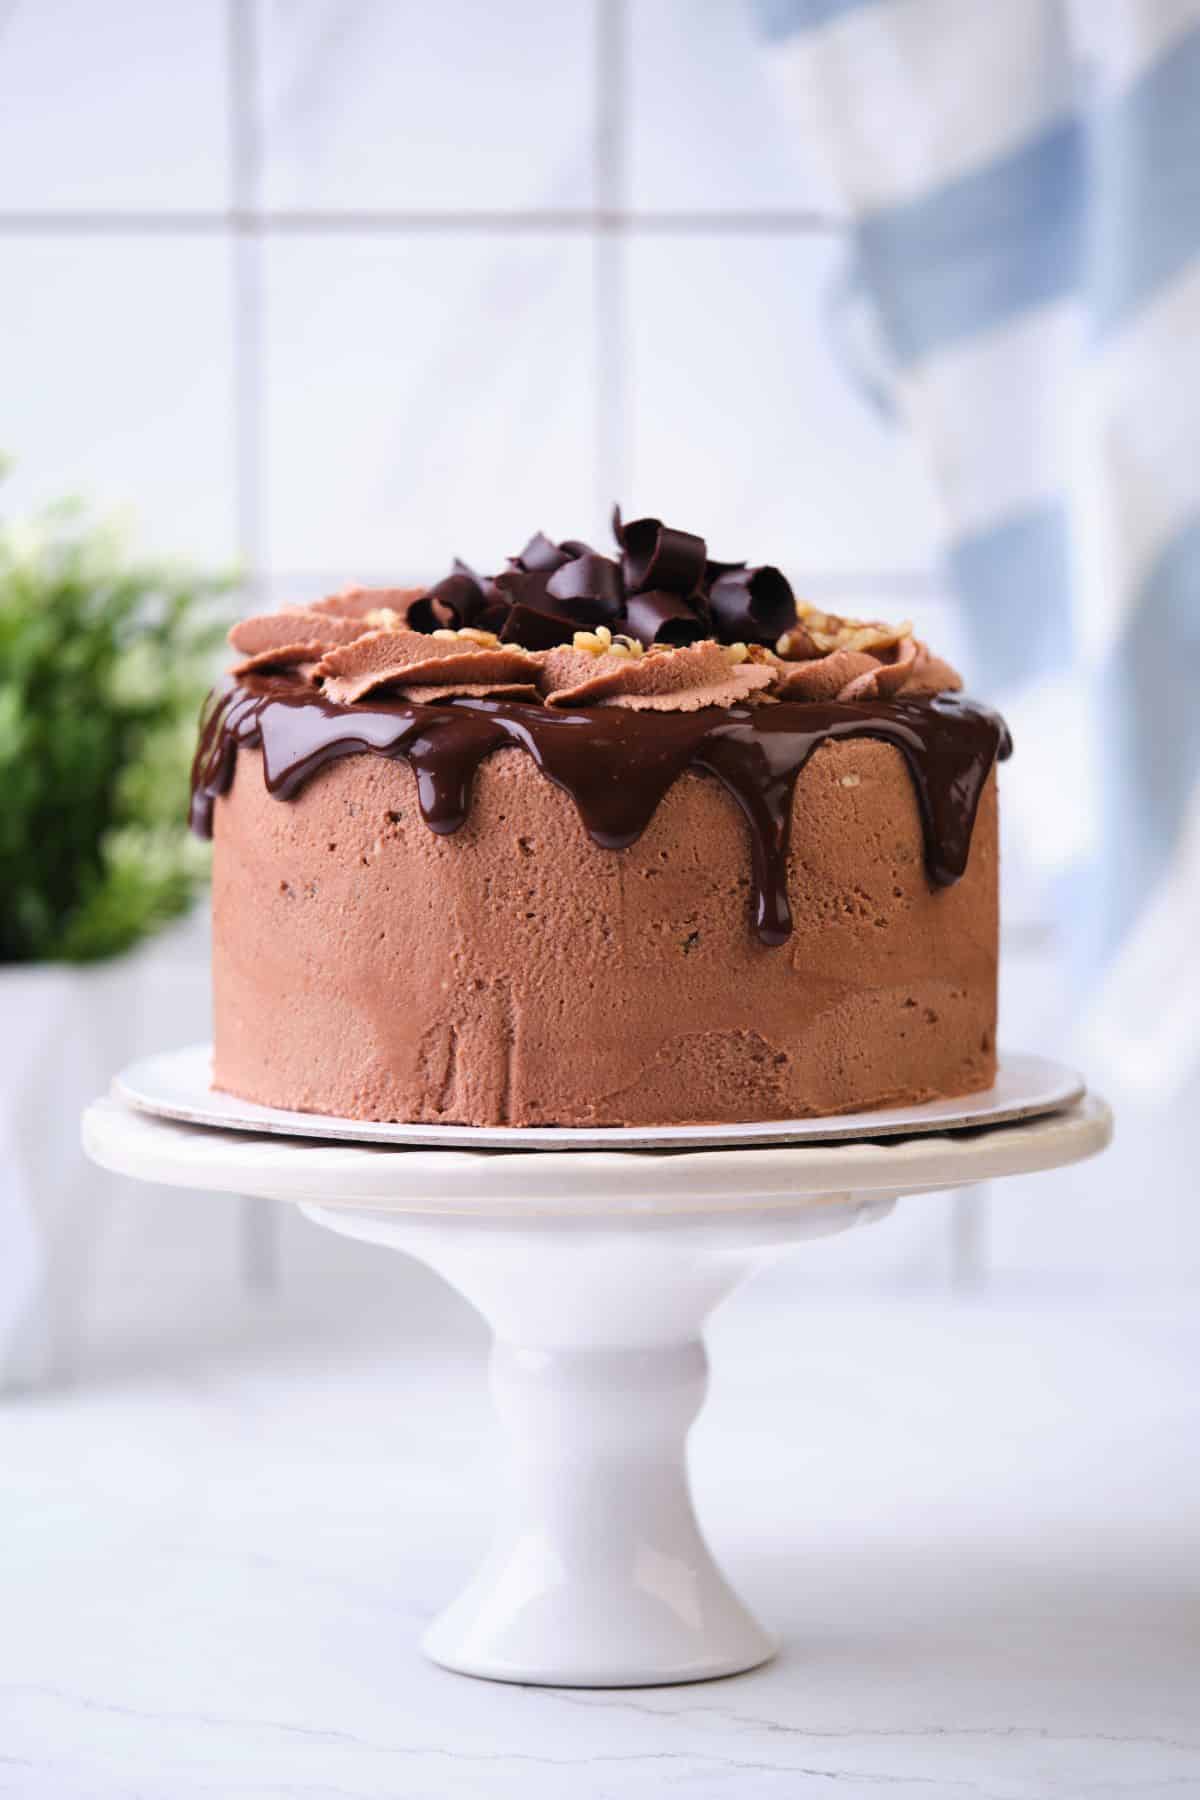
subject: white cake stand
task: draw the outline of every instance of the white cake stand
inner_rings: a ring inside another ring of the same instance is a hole
[[[155,1117],[113,1099],[97,1101],[83,1117],[84,1147],[107,1169],[157,1182],[291,1200],[319,1225],[415,1255],[437,1270],[478,1308],[494,1330],[491,1388],[511,1443],[508,1487],[491,1550],[467,1589],[427,1630],[423,1648],[438,1664],[472,1675],[516,1682],[587,1686],[632,1686],[706,1679],[752,1668],[773,1654],[774,1643],[729,1587],[701,1536],[689,1491],[684,1442],[707,1388],[704,1318],[745,1275],[793,1245],[885,1217],[899,1196],[952,1188],[1072,1163],[1103,1150],[1111,1135],[1111,1114],[1102,1100],[1087,1096],[1049,1117],[950,1135],[716,1150],[509,1151],[391,1147],[259,1135]]]

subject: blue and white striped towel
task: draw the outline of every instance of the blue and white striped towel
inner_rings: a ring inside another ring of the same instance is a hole
[[[947,566],[976,654],[1032,755],[1010,765],[1028,839],[1063,909],[1066,935],[1079,954],[1082,1027],[1091,1056],[1132,1090],[1167,1098],[1200,1063],[1200,657],[1200,0],[758,0],[758,12],[789,113],[849,214],[857,281],[869,300],[886,362],[889,400],[923,445],[945,506]]]

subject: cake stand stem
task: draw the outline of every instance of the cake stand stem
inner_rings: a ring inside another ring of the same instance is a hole
[[[510,1443],[507,1488],[492,1546],[470,1586],[427,1632],[423,1645],[433,1660],[466,1673],[520,1681],[582,1685],[623,1685],[699,1679],[752,1667],[772,1654],[773,1644],[730,1589],[703,1540],[691,1501],[684,1442],[708,1384],[703,1344],[697,1339],[661,1346],[621,1349],[550,1350],[497,1342],[491,1358],[492,1392]]]
[[[586,1686],[644,1685],[704,1679],[752,1668],[771,1655],[775,1645],[729,1586],[704,1541],[691,1500],[685,1442],[707,1389],[707,1358],[700,1335],[706,1315],[750,1270],[782,1249],[768,1223],[702,1224],[687,1219],[523,1222],[455,1217],[436,1222],[310,1204],[308,1215],[334,1229],[406,1249],[434,1267],[479,1309],[492,1326],[491,1388],[509,1446],[507,1479],[492,1546],[470,1585],[427,1631],[423,1648],[439,1664],[471,1675],[518,1682]],[[821,1229],[845,1228],[864,1208],[833,1202]]]

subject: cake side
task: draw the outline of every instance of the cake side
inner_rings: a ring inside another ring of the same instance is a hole
[[[436,836],[422,819],[408,763],[381,756],[354,754],[317,771],[287,803],[267,791],[258,750],[241,749],[230,789],[215,804],[214,913],[215,1085],[262,1103],[357,1118],[467,1124],[676,1124],[810,1116],[978,1092],[994,1080],[998,916],[995,773],[987,778],[964,875],[948,887],[930,882],[916,793],[902,754],[890,745],[857,738],[820,744],[796,780],[787,878],[793,928],[785,944],[764,945],[751,929],[749,831],[737,807],[712,777],[688,770],[669,787],[637,842],[616,851],[590,841],[572,800],[521,751],[499,749],[480,762],[467,821],[450,836]]]

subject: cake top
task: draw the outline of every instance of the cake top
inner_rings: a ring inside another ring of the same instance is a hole
[[[926,696],[962,687],[958,674],[914,637],[911,625],[839,618],[798,599],[778,568],[711,560],[703,538],[648,517],[626,523],[614,509],[617,556],[605,556],[577,539],[555,544],[538,532],[496,576],[479,576],[460,562],[432,588],[351,588],[310,605],[247,618],[230,631],[235,676],[284,673],[341,706],[389,698],[429,701],[491,696],[559,708],[596,707],[672,712],[777,701],[863,701]]]

